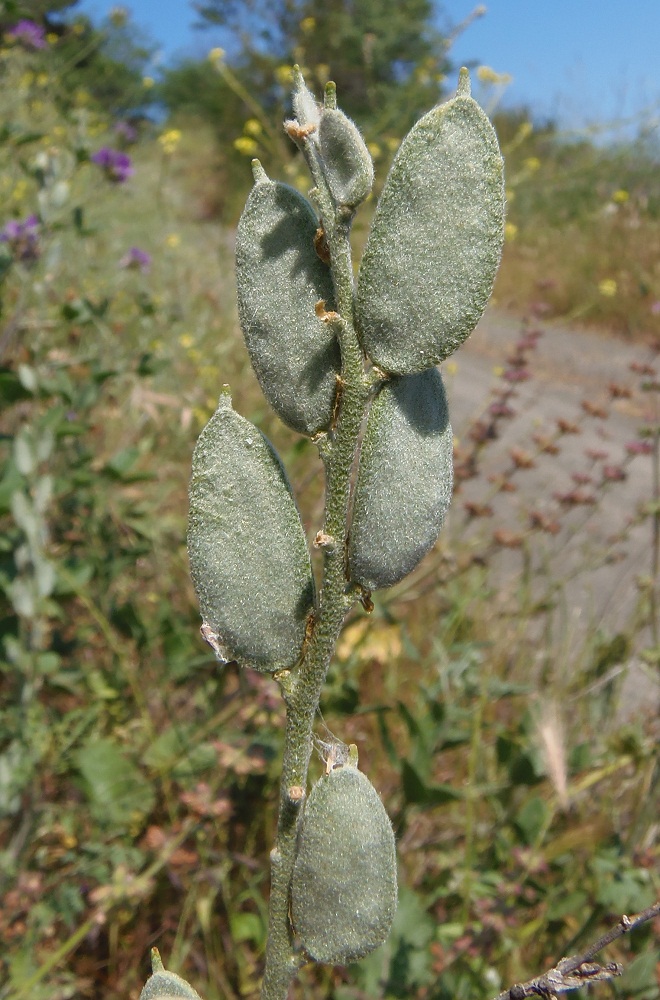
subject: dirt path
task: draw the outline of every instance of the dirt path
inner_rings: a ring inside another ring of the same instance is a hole
[[[536,511],[558,527],[557,534],[536,532],[530,540],[539,593],[550,579],[564,582],[556,595],[563,604],[563,628],[578,641],[588,628],[599,627],[608,635],[628,628],[639,597],[638,580],[651,572],[651,523],[633,523],[640,504],[651,499],[652,463],[650,455],[629,455],[626,445],[638,438],[638,427],[649,419],[654,394],[634,392],[631,397],[611,398],[610,383],[634,390],[641,378],[630,369],[630,364],[655,360],[647,349],[592,332],[534,323],[543,332],[530,356],[529,379],[516,384],[515,417],[500,422],[498,438],[486,444],[480,476],[463,483],[454,503],[448,528],[491,536],[496,531],[529,537],[530,511]],[[503,385],[493,369],[508,368],[507,358],[523,331],[520,321],[490,309],[465,346],[444,367],[452,424],[460,445],[468,443],[468,425],[488,411],[494,389]],[[650,699],[660,708],[660,685],[633,656],[625,668],[629,676],[623,686],[625,712]],[[495,560],[497,587],[512,590],[520,580],[521,550],[503,547]],[[512,467],[511,449],[518,449],[517,462],[534,464],[513,474],[516,492],[498,492],[488,479]],[[465,523],[465,502],[488,503],[493,515]],[[561,503],[556,496],[577,491],[596,499],[596,503]],[[556,455],[540,451],[534,435],[553,439],[560,450]],[[558,419],[578,427],[580,432],[557,435]],[[607,416],[587,415],[583,405],[606,408]],[[615,477],[622,468],[626,479],[611,479],[603,486],[603,473]],[[599,459],[589,457],[597,452],[607,456]]]

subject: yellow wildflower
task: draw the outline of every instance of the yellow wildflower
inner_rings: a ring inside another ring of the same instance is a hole
[[[263,131],[263,128],[260,122],[256,118],[251,118],[246,121],[244,125],[244,131],[248,136],[257,137],[261,135]]]
[[[507,84],[511,83],[512,79],[511,75],[507,73],[498,73],[490,67],[484,65],[479,67],[476,72],[477,78],[483,83],[497,85]]]
[[[18,202],[24,199],[28,190],[28,183],[25,179],[21,179],[16,184],[12,192],[11,196],[13,200]]]
[[[311,32],[315,29],[316,25],[316,19],[311,16],[304,18],[300,23],[300,28],[302,32],[306,34]]]
[[[541,165],[540,158],[533,156],[527,158],[523,161],[525,167],[529,172],[533,173],[537,171]]]
[[[205,365],[201,365],[198,369],[199,378],[206,381],[214,384],[217,383],[219,372],[217,366],[209,364]]]
[[[79,21],[72,26],[73,33],[79,36],[83,35],[85,32],[85,25],[83,22]]]
[[[617,293],[618,287],[617,283],[614,279],[609,278],[601,280],[598,284],[598,289],[601,295],[608,298],[614,297]]]
[[[613,193],[612,198],[613,201],[618,204],[623,204],[628,201],[630,196],[628,191],[624,189],[618,189]]]
[[[158,138],[158,142],[166,155],[171,155],[175,152],[179,145],[182,137],[182,132],[178,129],[169,129],[161,134]]]
[[[82,88],[78,88],[75,92],[74,97],[75,104],[78,106],[84,106],[88,104],[90,100],[90,94],[86,89]]]
[[[381,155],[382,151],[380,146],[377,144],[372,142],[367,145],[368,150],[371,156],[374,160],[378,159]]]
[[[275,76],[282,87],[290,87],[292,80],[292,67],[288,65],[280,65],[275,70]]]
[[[153,88],[155,84],[155,80],[150,76],[146,76],[142,78],[142,84],[145,89],[149,89]]]
[[[258,152],[259,148],[258,144],[254,139],[247,136],[241,136],[234,140],[234,148],[241,154],[252,157]]]
[[[173,249],[179,247],[181,240],[179,234],[173,233],[169,233],[165,238],[165,245],[169,248]]]
[[[109,19],[114,26],[119,28],[124,26],[127,22],[128,18],[128,10],[122,6],[115,6],[110,10]]]
[[[203,427],[208,422],[210,414],[214,410],[212,409],[208,412],[200,407],[194,407],[192,412],[199,427]]]
[[[510,242],[516,239],[518,232],[518,226],[508,221],[505,225],[505,237],[506,241]]]
[[[56,34],[51,32],[46,34],[46,41],[51,45],[55,45],[58,41],[60,37]]]
[[[193,336],[188,333],[183,333],[179,338],[179,345],[185,349],[191,348],[195,342]]]
[[[209,61],[217,68],[224,58],[225,52],[221,47],[215,47],[209,51],[208,56]]]

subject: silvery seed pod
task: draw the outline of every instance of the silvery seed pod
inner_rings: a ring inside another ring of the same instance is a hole
[[[265,396],[284,422],[301,433],[310,435],[330,427],[336,394],[336,377],[341,365],[339,346],[331,328],[316,315],[315,304],[323,299],[328,309],[334,308],[334,291],[330,269],[317,255],[314,242],[319,223],[312,207],[304,197],[286,184],[269,180],[262,169],[257,168],[255,183],[238,224],[236,238],[236,271],[239,319],[252,364]]]
[[[393,378],[383,386],[371,406],[360,456],[349,539],[349,566],[351,579],[370,590],[393,585],[413,570],[435,543],[451,500],[453,480],[453,438],[441,375],[435,367],[421,373]]]
[[[462,70],[457,97],[425,114],[404,139],[393,162],[377,206],[360,267],[357,290],[356,324],[363,348],[370,359],[384,371],[400,374],[414,373],[436,365],[453,352],[474,329],[488,301],[500,260],[504,229],[503,165],[496,134],[486,114],[469,95],[469,75]]]
[[[324,108],[321,113],[317,136],[317,141],[321,157],[323,173],[331,194],[336,204],[354,209],[369,195],[374,182],[374,171],[372,158],[360,133],[355,124],[340,110],[332,108]]]
[[[309,553],[301,520],[284,470],[272,445],[256,427],[233,410],[229,395],[221,396],[217,411],[201,433],[194,451],[189,495],[190,499],[188,546],[191,572],[204,622],[203,633],[222,661],[233,660],[257,670],[271,672],[294,666],[302,651],[308,618],[314,603],[314,588]]]
[[[140,994],[139,1000],[172,1000],[172,998],[181,998],[181,1000],[202,1000],[199,995],[186,981],[176,974],[165,970],[157,949],[152,949],[152,965],[153,973],[147,981]]]
[[[375,788],[358,768],[348,764],[332,770],[315,784],[305,805],[292,881],[291,908],[293,925],[307,953],[317,962],[342,964],[354,961],[368,954],[384,942],[390,930],[396,909],[397,893],[395,843],[391,824]]]
[[[296,64],[293,70],[293,77],[294,85],[292,93],[292,103],[296,123],[303,129],[312,129],[318,127],[321,109],[313,94],[306,85],[300,69]]]

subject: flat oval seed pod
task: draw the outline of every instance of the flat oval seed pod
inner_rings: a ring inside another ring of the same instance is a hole
[[[373,161],[364,141],[356,125],[341,111],[335,108],[324,108],[321,113],[317,136],[317,140],[322,160],[324,175],[334,201],[339,205],[355,208],[368,196],[373,185],[374,177]]]
[[[315,784],[307,801],[300,829],[298,851],[293,872],[291,904],[293,925],[309,955],[318,962],[344,964],[365,956],[385,941],[390,930],[396,909],[397,893],[395,843],[391,824],[376,790],[363,773],[352,765],[333,769]]]
[[[349,564],[351,579],[370,590],[393,585],[413,570],[435,543],[451,500],[453,481],[453,438],[441,375],[435,367],[417,374],[392,378],[381,389],[371,407],[362,446],[355,491],[349,545]]]
[[[194,451],[189,495],[190,499],[188,546],[192,579],[197,592],[206,635],[221,659],[238,661],[241,665],[268,672],[292,667],[300,657],[308,616],[315,600],[309,553],[300,517],[283,468],[273,447],[255,426],[232,410],[230,396],[221,397],[217,411],[201,433]]]
[[[474,329],[487,304],[500,260],[504,227],[503,165],[494,129],[483,111],[469,95],[466,73],[457,97],[427,113],[406,136],[394,160],[379,200],[362,260],[358,279],[356,320],[363,348],[374,363],[389,373],[408,374],[436,365],[453,352]]]
[[[201,1000],[200,996],[186,981],[176,974],[165,970],[157,947],[153,948],[151,953],[152,967],[153,973],[147,981],[140,994],[139,1000],[166,1000],[166,998],[181,998],[181,1000]]]
[[[148,979],[140,994],[139,1000],[171,1000],[171,998],[181,998],[181,1000],[202,1000],[199,995],[187,982],[177,975],[163,970],[155,973]]]
[[[330,427],[336,393],[336,377],[341,365],[339,346],[331,328],[317,317],[314,306],[321,298],[331,310],[334,302],[334,291],[329,267],[317,255],[313,244],[319,221],[305,197],[287,185],[271,181],[260,171],[236,229],[236,270],[239,318],[252,364],[265,396],[283,421],[299,432],[310,435]]]

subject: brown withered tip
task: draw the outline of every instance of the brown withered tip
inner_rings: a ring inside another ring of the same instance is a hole
[[[317,255],[322,261],[328,265],[331,263],[330,253],[324,228],[322,225],[319,225],[314,236],[314,247]]]
[[[313,544],[315,548],[320,548],[328,550],[333,550],[335,547],[335,538],[320,529],[317,533],[314,539]]]
[[[317,128],[316,124],[312,123],[302,126],[297,121],[289,120],[284,123],[284,130],[295,143],[305,139],[315,132]]]
[[[371,614],[374,609],[374,603],[371,597],[371,591],[361,587],[361,592],[358,600],[367,614]]]
[[[326,308],[326,301],[322,299],[315,303],[315,315],[323,322],[332,322],[341,320],[340,314],[333,310],[328,311]]]

